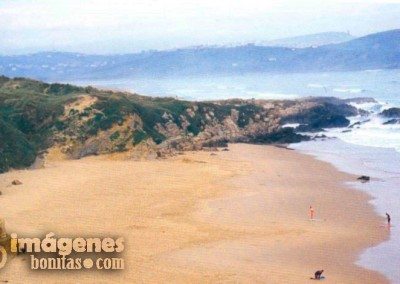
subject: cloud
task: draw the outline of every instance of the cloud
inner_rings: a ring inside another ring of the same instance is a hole
[[[188,0],[184,1],[172,0],[95,0],[43,0],[39,1],[19,0],[2,0],[0,4],[0,30],[2,37],[0,44],[0,52],[12,52],[57,49],[92,52],[130,52],[150,48],[166,48],[203,43],[208,44],[260,40],[332,30],[345,31],[349,29],[359,34],[364,34],[382,29],[394,28],[399,25],[396,15],[400,10],[400,0],[324,0],[323,5],[320,0],[278,0],[270,1],[248,0],[201,0]],[[395,9],[380,9],[386,5],[395,5]]]

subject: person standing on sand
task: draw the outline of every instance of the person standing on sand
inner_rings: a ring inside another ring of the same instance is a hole
[[[312,220],[314,219],[314,210],[312,206],[310,204],[309,212],[311,221]]]
[[[388,226],[390,226],[391,220],[391,216],[386,212]]]

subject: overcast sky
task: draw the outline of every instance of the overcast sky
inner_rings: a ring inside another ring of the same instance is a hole
[[[273,1],[261,0],[191,0],[185,1],[163,0],[110,0],[0,0],[0,54],[17,54],[41,51],[71,51],[87,53],[126,53],[149,49],[167,49],[185,46],[253,42],[327,31],[349,31],[354,35],[362,35],[390,29],[400,28],[400,0],[277,0]]]

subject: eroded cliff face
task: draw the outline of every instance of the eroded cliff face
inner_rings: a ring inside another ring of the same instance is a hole
[[[127,156],[135,159],[163,157],[176,154],[182,151],[208,149],[224,146],[229,142],[266,143],[290,143],[308,139],[300,131],[319,131],[323,128],[347,126],[349,122],[345,117],[362,113],[350,105],[350,101],[331,98],[313,98],[298,100],[244,100],[238,99],[214,101],[193,102],[167,98],[153,98],[130,93],[101,90],[91,87],[81,87],[64,84],[51,84],[23,78],[8,78],[0,75],[0,173],[12,168],[22,168],[32,165],[37,157],[52,147],[59,149],[66,157],[75,159],[91,155],[97,155],[118,152],[125,152]],[[282,128],[286,123],[295,123],[302,124],[297,128]]]
[[[162,113],[152,129],[162,137],[162,141],[156,141],[150,136],[140,115],[136,113],[125,114],[118,122],[112,124],[106,129],[92,133],[88,127],[88,122],[95,119],[103,114],[94,106],[98,101],[97,96],[86,95],[78,97],[74,102],[65,106],[62,122],[66,127],[55,134],[55,142],[69,158],[80,158],[86,156],[126,151],[129,157],[136,159],[164,157],[186,151],[209,149],[226,146],[227,142],[270,143],[286,143],[297,142],[308,138],[297,133],[292,129],[282,129],[283,124],[287,122],[297,122],[306,123],[313,120],[324,121],[326,127],[330,123],[336,127],[336,123],[331,121],[331,115],[326,120],[325,115],[333,110],[336,116],[341,118],[341,122],[345,119],[344,115],[357,114],[357,110],[338,100],[326,100],[314,99],[283,101],[253,100],[232,100],[209,102],[192,102],[178,115],[166,110]],[[340,112],[345,104],[346,111],[341,116]]]

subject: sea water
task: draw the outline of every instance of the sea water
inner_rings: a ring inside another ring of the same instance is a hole
[[[170,96],[188,100],[209,100],[235,98],[278,99],[287,99],[306,96],[333,96],[342,98],[361,97],[373,97],[383,102],[390,103],[400,103],[399,91],[400,87],[400,69],[392,70],[371,70],[352,72],[297,73],[285,74],[258,73],[252,74],[219,76],[215,75],[210,76],[166,77],[158,78],[154,77],[122,78],[107,80],[90,80],[67,82],[82,85],[90,85],[101,87],[124,90],[152,96]]]

